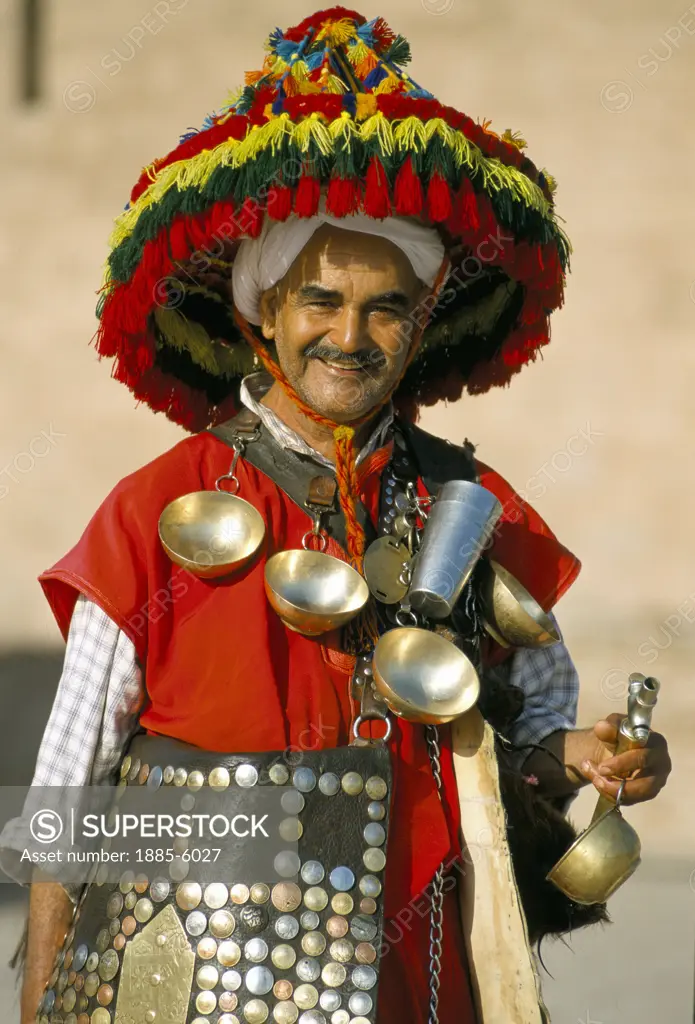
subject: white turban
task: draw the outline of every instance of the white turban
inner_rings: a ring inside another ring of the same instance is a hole
[[[283,278],[298,255],[321,224],[329,224],[345,230],[377,235],[390,241],[405,253],[418,278],[430,286],[434,283],[445,254],[445,249],[437,231],[410,218],[390,217],[379,221],[359,212],[340,218],[320,212],[311,218],[300,218],[294,215],[281,223],[266,219],[260,234],[256,239],[243,239],[235,258],[232,275],[233,298],[237,308],[251,324],[260,325],[259,301],[262,293]]]

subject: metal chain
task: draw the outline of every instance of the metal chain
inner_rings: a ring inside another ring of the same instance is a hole
[[[430,966],[430,998],[428,1024],[439,1024],[438,1012],[443,934],[443,876],[444,862],[438,868],[433,879],[430,906],[430,942],[429,946]],[[425,731],[429,757],[435,783],[440,801],[442,796],[441,753],[439,742],[439,732],[437,726],[427,725]]]

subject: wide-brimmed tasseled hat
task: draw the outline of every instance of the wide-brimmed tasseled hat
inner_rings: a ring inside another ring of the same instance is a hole
[[[270,33],[263,69],[246,74],[246,85],[198,130],[183,136],[176,148],[144,169],[126,208],[116,221],[98,311],[97,351],[114,358],[113,373],[140,400],[193,432],[229,418],[236,412],[239,379],[254,367],[254,354],[234,318],[230,277],[235,252],[244,237],[258,237],[265,218],[310,217],[321,207],[349,224],[350,214],[360,211],[371,217],[411,216],[438,229],[451,259],[451,275],[425,331],[418,353],[399,385],[396,399],[411,416],[421,406],[506,384],[549,340],[549,314],[561,305],[570,246],[553,210],[554,181],[523,154],[524,141],[507,130],[502,136],[434,98],[403,71],[410,58],[410,45],[380,18],[369,21],[356,12],[339,7],[318,12],[290,30]]]

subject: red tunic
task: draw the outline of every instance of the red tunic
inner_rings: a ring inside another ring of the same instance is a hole
[[[338,651],[335,637],[308,638],[286,628],[268,604],[264,590],[264,563],[274,552],[299,547],[310,520],[269,478],[241,459],[237,471],[241,496],[256,506],[266,522],[266,540],[260,557],[240,574],[218,580],[201,580],[172,564],[160,546],[156,522],[167,503],[187,492],[212,488],[216,479],[228,470],[232,453],[224,443],[207,432],[192,436],[120,482],[97,511],[75,548],[39,578],[65,638],[78,591],[98,603],[132,641],[143,669],[148,699],[140,720],[144,728],[216,752],[327,748],[347,744],[353,712],[349,691],[352,659]],[[429,903],[422,895],[440,863],[459,859],[459,808],[447,731],[443,730],[444,803],[437,798],[422,728],[397,719],[393,730],[394,798],[385,885],[385,953],[382,963],[378,1019],[385,1024],[427,1024],[429,997]],[[481,482],[499,497],[505,510],[492,552],[548,610],[576,578],[580,564],[556,539],[537,514],[520,500],[499,476],[480,464]],[[445,895],[445,932],[439,1015],[442,1024],[472,1024],[475,1020],[454,888]],[[363,501],[374,519],[386,451],[380,450],[361,467]],[[345,557],[332,539],[327,551]]]

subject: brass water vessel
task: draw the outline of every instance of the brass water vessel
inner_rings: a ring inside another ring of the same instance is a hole
[[[481,602],[481,616],[486,630],[502,646],[542,648],[552,646],[562,639],[551,618],[516,578],[506,569],[493,559],[489,559],[484,565],[480,592]]]
[[[369,599],[369,590],[366,581],[351,565],[322,551],[303,549],[293,549],[275,554],[268,561],[265,568],[265,588],[269,603],[289,628],[308,636],[317,636],[343,626],[360,612]]]

